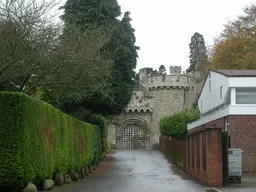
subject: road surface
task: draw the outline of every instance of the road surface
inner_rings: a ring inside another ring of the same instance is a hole
[[[64,186],[54,190],[58,192],[177,192],[205,192],[206,188],[192,180],[189,179],[169,163],[168,161],[160,151],[137,151],[118,151],[113,155],[114,159],[107,162],[103,162],[99,168],[89,177],[74,184]]]

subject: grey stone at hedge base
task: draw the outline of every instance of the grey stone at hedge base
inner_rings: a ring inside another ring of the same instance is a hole
[[[79,176],[77,172],[72,172],[74,173],[70,173],[70,178],[71,176],[72,181],[78,181],[79,180]]]
[[[61,174],[59,173],[54,176],[54,181],[56,186],[60,186],[64,185],[65,181],[64,180],[64,176]]]
[[[66,173],[64,180],[66,185],[67,184],[68,184],[72,182],[72,181],[71,177],[67,174]]]
[[[23,192],[37,192],[37,188],[33,183],[29,182],[26,187],[26,188],[23,189]]]
[[[89,173],[92,173],[93,171],[93,167],[91,166],[89,166]]]
[[[89,168],[87,166],[85,169],[85,175],[88,176],[89,176]]]
[[[82,179],[86,177],[87,176],[86,169],[84,168],[82,168],[80,174],[80,178],[82,178]]]
[[[43,182],[43,189],[46,190],[52,190],[54,187],[54,181],[50,179],[46,180]]]

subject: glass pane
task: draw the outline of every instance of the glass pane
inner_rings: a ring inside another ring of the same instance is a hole
[[[256,104],[256,89],[237,89],[236,92],[236,103],[239,104]]]

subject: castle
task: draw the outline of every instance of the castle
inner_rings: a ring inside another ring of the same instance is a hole
[[[198,83],[199,75],[195,73],[188,74],[181,71],[181,66],[170,66],[169,70],[170,74],[166,74],[158,71],[154,71],[152,68],[144,68],[139,70],[139,85],[135,87],[130,103],[128,104],[123,113],[115,117],[110,123],[108,131],[108,138],[112,146],[118,149],[151,149],[159,144],[160,128],[160,119],[173,113],[182,111],[191,106],[200,90],[202,85]]]

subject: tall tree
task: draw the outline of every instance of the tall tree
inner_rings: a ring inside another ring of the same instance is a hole
[[[207,51],[206,48],[203,35],[199,34],[201,33],[196,32],[191,38],[191,43],[189,44],[190,50],[190,57],[189,55],[190,61],[190,65],[188,69],[187,68],[187,72],[194,72],[199,68],[204,68],[204,65],[207,65],[208,63]]]
[[[114,105],[110,107],[111,113],[120,113],[124,107],[128,104],[131,98],[133,92],[133,88],[135,83],[135,70],[137,63],[137,51],[139,48],[135,45],[136,39],[134,34],[134,30],[131,25],[130,12],[125,12],[123,17],[120,23],[120,26],[117,32],[118,36],[113,36],[113,42],[115,42],[116,50],[114,53],[114,61],[115,61],[113,73],[113,84],[114,90],[113,90],[115,101]]]
[[[250,6],[246,6],[244,10],[244,14],[242,16],[238,16],[236,19],[228,21],[228,23],[224,25],[224,30],[216,40],[213,57],[212,60],[212,64],[213,68],[222,69],[256,69],[256,39],[255,35],[256,29],[256,8],[255,4]]]
[[[215,69],[243,69],[247,67],[242,63],[241,64],[241,59],[245,56],[247,51],[245,48],[247,45],[248,47],[249,39],[245,38],[235,37],[231,37],[226,40],[219,42],[216,46],[214,51],[214,55],[212,59],[212,67]]]
[[[137,61],[137,48],[135,45],[135,41],[134,30],[130,24],[131,19],[128,12],[124,14],[124,16],[121,21],[117,19],[121,14],[120,7],[116,0],[94,0],[82,1],[68,0],[63,7],[64,11],[64,15],[62,17],[65,23],[65,28],[63,36],[69,34],[69,30],[75,25],[77,27],[83,32],[97,31],[98,36],[102,36],[108,39],[105,45],[100,49],[104,53],[109,61],[113,64],[111,70],[105,72],[110,74],[110,79],[105,82],[105,86],[101,89],[90,92],[91,96],[90,98],[85,98],[76,106],[83,106],[95,112],[104,114],[109,113],[120,113],[129,101],[133,90],[135,74],[134,71]]]
[[[162,65],[159,67],[159,71],[161,74],[165,74],[166,73],[166,69],[164,65]]]
[[[56,5],[54,1],[21,0],[13,0],[11,1],[4,1],[0,2],[0,90],[20,91],[25,92],[31,88],[44,84],[44,85],[48,84],[45,81],[47,77],[53,73],[57,67],[58,63],[52,63],[52,51],[56,45],[56,37],[58,36],[59,26],[51,22],[48,15],[50,10]]]

